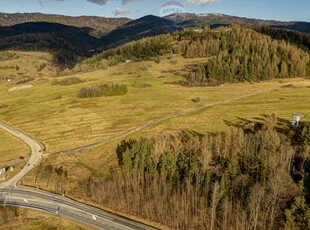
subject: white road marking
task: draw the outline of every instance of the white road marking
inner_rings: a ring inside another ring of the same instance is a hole
[[[96,222],[96,218],[95,215],[92,215],[92,217]]]
[[[24,198],[24,202],[28,203],[29,202],[25,199]]]

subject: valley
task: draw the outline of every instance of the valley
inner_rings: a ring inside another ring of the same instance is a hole
[[[162,18],[150,15],[134,20],[126,18],[78,17],[37,14],[4,14],[0,15],[0,121],[5,122],[0,124],[0,167],[16,169],[0,176],[0,213],[6,213],[0,220],[0,228],[33,229],[92,229],[245,229],[306,229],[310,224],[310,176],[309,172],[310,154],[310,64],[308,22],[284,22],[243,18],[220,14],[174,14]],[[291,122],[295,113],[301,113],[300,125],[293,127]],[[30,211],[22,208],[39,210],[53,215]]]

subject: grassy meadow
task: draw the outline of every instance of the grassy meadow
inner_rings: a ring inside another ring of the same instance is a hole
[[[2,83],[4,82],[4,78],[9,79],[17,81],[25,79],[32,77],[33,78],[45,77],[54,76],[56,73],[56,68],[52,64],[52,55],[48,53],[42,52],[33,52],[11,51],[6,51],[4,52],[0,52],[0,82]],[[7,58],[8,54],[10,56]]]
[[[30,151],[27,145],[22,142],[18,139],[2,130],[0,130],[0,162],[3,162],[16,159],[21,156],[27,157],[26,156],[30,155]]]
[[[85,82],[69,86],[51,85],[55,77],[50,77],[44,80],[33,82],[33,88],[9,92],[8,90],[17,86],[13,83],[0,85],[0,102],[8,106],[0,110],[0,119],[29,134],[46,145],[48,153],[55,151],[87,144],[111,137],[145,122],[193,107],[238,96],[270,89],[274,89],[290,84],[298,86],[309,86],[310,82],[299,79],[280,81],[270,81],[259,83],[251,83],[229,84],[222,87],[213,87],[203,88],[195,87],[191,88],[165,83],[179,80],[183,78],[167,71],[172,69],[180,73],[186,64],[201,62],[206,62],[207,58],[197,59],[186,59],[174,55],[170,60],[166,59],[157,64],[153,61],[132,62],[102,70],[76,75]],[[280,96],[276,96],[284,91],[243,99],[224,105],[203,109],[187,115],[162,122],[154,130],[185,128],[189,129],[196,128],[200,131],[207,130],[215,131],[223,126],[223,119],[234,119],[238,116],[245,117],[267,113],[264,107],[270,107],[269,112],[276,110],[270,102],[265,105],[263,100],[279,100]],[[110,84],[119,83],[128,85],[129,94],[123,96],[82,99],[77,98],[77,92],[83,87],[99,84]],[[280,100],[279,104],[285,114],[287,109],[286,100]],[[137,88],[138,84],[151,84],[149,88]],[[154,133],[153,128],[142,130],[143,135],[149,132]],[[298,93],[301,89],[292,90],[288,88],[287,92]],[[252,100],[258,98],[260,103],[256,107]],[[288,96],[287,100],[295,104],[294,97]],[[191,100],[200,97],[200,103],[195,103]],[[306,94],[310,89],[302,89]],[[287,115],[295,110],[289,109]],[[56,80],[60,80],[67,77],[60,77]],[[306,100],[302,100],[297,103],[302,103]],[[242,104],[248,101],[247,105]]]
[[[67,219],[41,212],[28,209],[19,208],[5,207],[0,207],[0,213],[4,212],[12,218],[14,219],[0,226],[0,229],[7,229],[30,230],[43,230],[48,229],[67,230],[76,230],[74,229],[84,230],[88,229],[92,230],[97,229],[86,225],[76,221]]]
[[[109,138],[149,121],[177,112],[201,105],[207,104],[248,94],[273,89],[281,89],[281,91],[267,93],[197,110],[150,126],[128,135],[125,139],[156,136],[174,131],[185,129],[193,130],[201,133],[223,131],[227,129],[230,122],[235,124],[262,118],[264,114],[276,113],[281,118],[291,121],[293,111],[305,114],[307,121],[310,114],[310,79],[303,79],[299,78],[267,81],[256,83],[227,84],[220,87],[185,87],[174,84],[166,84],[183,79],[177,72],[181,72],[185,65],[201,62],[206,62],[208,58],[194,59],[186,59],[173,55],[171,59],[162,59],[158,65],[153,61],[130,62],[103,70],[69,76],[79,78],[84,82],[67,86],[53,85],[54,80],[60,81],[69,77],[53,77],[47,74],[42,78],[34,75],[37,80],[31,83],[32,88],[8,92],[12,88],[23,85],[16,84],[17,80],[9,83],[0,83],[0,119],[30,135],[44,144],[48,152],[52,152],[83,145]],[[59,193],[66,190],[66,195],[74,199],[85,201],[82,195],[77,192],[81,183],[85,183],[91,178],[95,181],[111,177],[114,171],[119,170],[115,150],[121,139],[105,144],[82,150],[44,158],[42,162],[24,178],[22,184],[35,186],[52,192]],[[126,84],[128,88],[128,94],[123,96],[89,98],[83,99],[76,96],[81,88],[91,86],[95,84],[113,84],[111,83]],[[14,148],[16,155],[9,157],[5,160],[14,159],[19,156],[23,145],[17,140],[0,131],[0,155],[2,160]],[[35,223],[40,223],[38,229],[42,226],[47,226],[45,220],[39,222],[35,219],[24,225],[19,225],[20,229],[37,229]],[[54,222],[54,217],[50,217],[47,223]],[[100,207],[112,211],[112,207]],[[200,98],[199,102],[192,102],[196,98]],[[49,167],[51,173],[46,173]],[[58,175],[59,171],[66,172]],[[19,57],[20,61],[26,57]],[[148,85],[144,89],[141,85]],[[33,55],[33,52],[25,54]]]

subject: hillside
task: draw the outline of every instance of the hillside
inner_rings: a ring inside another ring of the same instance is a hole
[[[149,37],[161,34],[169,33],[174,27],[174,22],[151,15],[149,15],[130,22],[114,30],[100,39],[104,49],[114,48],[134,40],[138,40],[145,37]]]
[[[176,14],[163,18],[151,15],[146,16],[135,20],[131,20],[124,18],[112,20],[98,17],[92,21],[92,17],[68,17],[68,21],[64,21],[66,16],[35,14],[0,14],[0,18],[5,19],[3,24],[12,24],[26,20],[31,21],[41,20],[52,21],[52,19],[64,23],[63,24],[46,22],[31,22],[8,26],[0,27],[0,50],[9,49],[36,50],[44,50],[53,51],[64,50],[71,53],[58,55],[58,63],[64,61],[66,65],[73,66],[82,57],[89,57],[101,51],[117,47],[129,42],[152,36],[169,33],[189,27],[198,28],[203,28],[208,25],[212,28],[216,28],[234,23],[240,24],[242,26],[261,26],[278,27],[307,32],[310,24],[306,22],[286,22],[268,21],[235,17],[221,14],[205,14],[201,15],[191,14]],[[113,31],[106,30],[105,35],[100,38],[92,36],[97,29],[95,28],[100,24],[98,20],[103,22]],[[73,24],[77,26],[69,26],[64,24]],[[293,40],[300,40],[298,37]],[[60,57],[65,55],[65,59]],[[87,27],[79,27],[82,25]],[[288,41],[292,42],[292,38]]]
[[[310,57],[308,52],[298,48],[294,43],[290,44],[282,40],[274,40],[269,36],[261,34],[251,29],[244,29],[237,25],[231,25],[233,26],[214,29],[207,28],[203,31],[196,31],[192,29],[186,29],[182,31],[176,31],[172,35],[168,34],[142,39],[138,41],[132,42],[114,49],[108,50],[98,55],[84,61],[83,64],[93,68],[103,68],[102,62],[108,66],[112,66],[124,62],[129,59],[139,59],[155,57],[165,54],[180,54],[189,59],[212,57],[212,59],[206,63],[184,67],[182,70],[186,81],[173,82],[188,86],[197,86],[218,85],[229,82],[256,81],[267,80],[279,78],[305,77],[310,75]],[[83,69],[80,64],[74,69]]]
[[[78,27],[88,27],[93,29],[89,34],[100,37],[119,27],[124,25],[127,23],[135,20],[123,17],[119,18],[111,18],[92,16],[83,16],[75,17],[60,15],[36,13],[18,13],[12,14],[4,13],[0,13],[0,26],[10,26],[27,22],[49,22]],[[267,26],[293,30],[306,33],[310,33],[310,22],[302,22],[294,21],[286,22],[271,20],[264,20],[233,16],[229,15],[212,13],[204,14],[198,14],[187,13],[183,14],[175,14],[165,17],[165,19],[175,22],[179,26],[183,28],[190,26],[195,27],[204,27],[207,23],[208,25],[227,24],[238,24],[246,26],[250,25]]]
[[[53,57],[51,54],[45,52],[15,51],[0,51],[0,79],[1,83],[9,79],[13,82],[18,83],[18,86],[34,80],[35,79],[48,77],[56,75],[57,69],[52,63]]]
[[[8,106],[0,110],[0,119],[23,131],[42,142],[49,153],[89,144],[114,137],[133,128],[160,118],[196,107],[200,109],[140,129],[136,132],[108,143],[87,149],[45,157],[40,164],[22,181],[23,185],[35,186],[77,200],[116,212],[123,213],[179,229],[209,229],[212,210],[216,224],[213,230],[224,229],[225,222],[221,222],[225,213],[232,229],[241,229],[239,223],[252,224],[251,220],[244,219],[245,215],[252,215],[251,208],[253,204],[252,194],[256,192],[262,195],[262,201],[271,202],[274,193],[281,189],[277,204],[262,206],[258,214],[260,226],[268,222],[263,219],[265,213],[270,213],[269,206],[278,211],[267,220],[280,227],[289,218],[284,215],[284,210],[293,210],[291,203],[301,194],[296,185],[298,181],[293,181],[289,171],[281,172],[281,179],[278,172],[289,162],[294,172],[299,173],[292,155],[299,152],[292,149],[291,142],[295,138],[268,129],[272,126],[273,117],[265,116],[259,114],[272,114],[276,110],[282,124],[289,121],[292,113],[297,111],[308,116],[310,112],[309,107],[310,81],[300,78],[275,79],[259,82],[242,82],[238,84],[227,84],[221,87],[186,87],[176,84],[166,84],[174,81],[185,80],[182,76],[184,68],[213,60],[215,56],[185,58],[186,44],[183,39],[191,40],[192,48],[197,45],[202,33],[186,29],[182,34],[166,35],[142,39],[114,50],[109,50],[110,54],[129,56],[133,54],[139,58],[161,55],[159,61],[150,59],[126,62],[109,68],[67,77],[48,77],[44,80],[29,83],[34,87],[17,91],[8,91],[16,86],[16,82],[8,82],[0,85],[0,102]],[[264,44],[261,40],[268,40],[268,36],[262,36],[253,31],[237,28],[228,32],[224,27],[224,33],[210,32],[205,36],[213,43],[208,47],[215,48],[220,40],[226,41],[229,48],[235,35],[236,41],[244,39],[246,47],[252,34],[254,42],[259,41],[258,48],[263,50]],[[126,85],[129,92],[125,95],[89,98],[78,98],[78,92],[84,88],[92,88],[98,85],[111,85],[117,83]],[[4,60],[11,58],[6,65],[15,65],[15,61],[26,63],[31,57],[23,56],[15,59],[10,55],[2,55]],[[224,201],[218,203],[218,210],[211,204],[214,185]],[[230,99],[267,90],[275,90],[268,93],[230,101]],[[288,44],[284,51],[276,54],[285,54],[289,50],[302,54],[296,47]],[[229,129],[227,124],[240,128],[240,120],[247,124],[250,129]],[[186,212],[176,216],[180,206]],[[181,47],[177,48],[171,54],[171,47],[177,44]],[[251,124],[254,116],[261,124]],[[201,108],[205,103],[213,106]],[[242,196],[237,196],[240,190],[244,192]],[[285,193],[287,186],[292,193]],[[210,136],[209,132],[220,132]],[[233,213],[229,212],[232,208],[237,211]],[[305,157],[300,162],[308,162]],[[130,151],[124,152],[127,146]],[[221,101],[225,103],[215,104]]]
[[[10,26],[18,24],[29,22],[46,22],[57,23],[77,27],[88,27],[94,29],[88,32],[93,36],[100,37],[112,30],[113,30],[122,25],[132,20],[128,18],[110,18],[91,16],[85,16],[73,17],[61,15],[48,14],[36,13],[16,13],[14,14],[0,13],[0,26]]]
[[[88,34],[89,28],[80,28],[53,23],[43,22],[34,22],[32,23],[28,23],[20,24],[8,27],[0,27],[0,50],[15,49],[19,50],[46,51],[53,51],[51,52],[62,50],[70,53],[65,53],[63,52],[56,57],[59,63],[63,65],[75,63],[79,56],[82,57],[88,57],[94,54],[90,50],[96,49],[99,45],[99,40],[96,38]],[[58,57],[62,55],[62,59]]]

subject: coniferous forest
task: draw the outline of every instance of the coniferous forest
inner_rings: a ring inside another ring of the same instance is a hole
[[[261,122],[253,122],[243,126],[231,124],[231,128],[226,132],[201,134],[190,131],[185,131],[157,137],[150,139],[138,139],[123,141],[119,144],[116,153],[118,157],[121,173],[111,172],[111,176],[107,180],[93,181],[91,177],[80,188],[88,199],[120,211],[161,223],[175,229],[310,229],[310,210],[308,206],[310,196],[310,123],[305,123],[295,130],[287,122],[272,115],[266,115]]]
[[[310,70],[309,53],[305,51],[293,44],[289,43],[284,40],[277,40],[273,39],[269,36],[263,35],[252,30],[233,27],[229,29],[222,29],[222,32],[214,33],[206,31],[197,37],[191,38],[193,41],[185,47],[185,57],[190,58],[210,56],[215,57],[203,65],[198,65],[196,69],[188,74],[186,77],[189,85],[204,86],[204,85],[229,82],[256,81],[268,80],[278,78],[306,77],[310,75]]]
[[[201,86],[214,85],[228,82],[259,81],[280,78],[306,77],[310,75],[310,56],[305,46],[298,43],[299,39],[305,37],[306,40],[308,35],[303,35],[295,36],[295,31],[292,36],[284,35],[276,37],[262,29],[261,31],[272,36],[270,36],[257,32],[251,29],[245,29],[235,25],[228,27],[222,27],[212,30],[207,26],[203,32],[197,32],[190,28],[182,31],[176,31],[172,35],[168,34],[144,39],[126,44],[118,48],[106,51],[83,62],[74,68],[81,72],[85,66],[93,68],[104,68],[122,63],[129,59],[142,59],[154,57],[161,55],[177,54],[181,54],[186,58],[193,58],[211,57],[207,63],[197,65],[196,68],[188,70],[184,76],[187,81],[180,81],[179,84],[190,86]],[[275,38],[281,38],[281,40],[273,39]],[[276,29],[270,29],[271,32]]]

